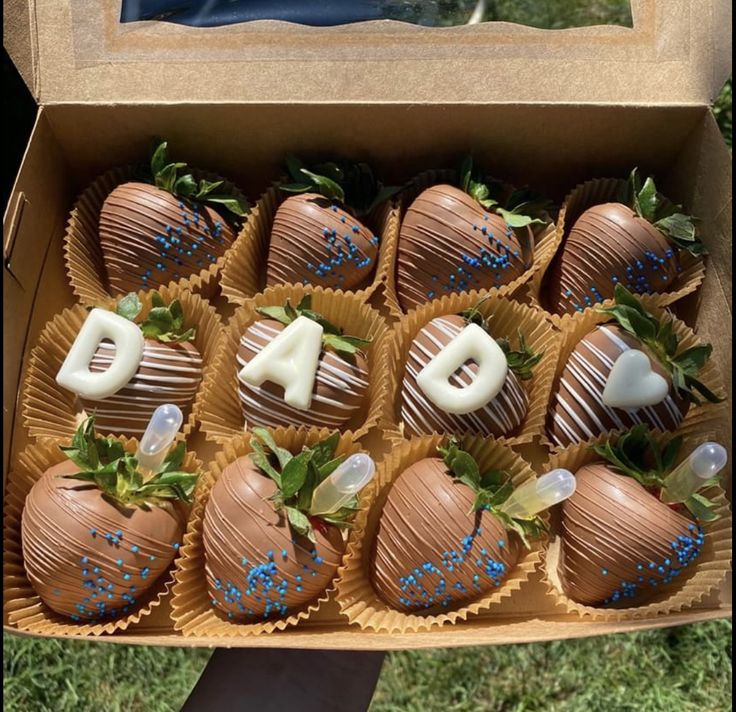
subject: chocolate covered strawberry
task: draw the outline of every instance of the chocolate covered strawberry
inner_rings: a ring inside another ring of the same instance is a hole
[[[439,458],[423,458],[402,472],[391,486],[379,519],[370,554],[370,579],[378,595],[391,607],[404,612],[431,612],[467,602],[501,586],[516,564],[527,538],[539,536],[544,527],[540,518],[517,519],[505,513],[503,506],[515,489],[505,473],[493,470],[481,474],[475,459],[452,439],[446,447],[438,449]]]
[[[590,207],[578,217],[565,238],[546,274],[542,288],[542,301],[548,310],[557,314],[571,314],[613,297],[616,284],[624,284],[630,291],[640,294],[659,293],[671,290],[681,269],[680,256],[683,249],[698,257],[705,252],[697,236],[693,218],[682,213],[682,207],[671,204],[658,192],[651,176],[642,184],[635,168],[617,201]]]
[[[32,487],[25,501],[22,517],[23,563],[32,586],[47,606],[56,612],[75,621],[103,622],[129,614],[170,565],[178,550],[186,522],[186,511],[181,506],[189,504],[198,474],[181,470],[185,452],[184,442],[174,447],[155,472],[141,471],[135,456],[117,439],[96,437],[93,418],[89,418],[80,427],[69,446],[60,447],[68,459],[48,469]]]
[[[548,416],[547,429],[550,438],[556,445],[563,446],[588,440],[610,431],[628,429],[642,422],[660,431],[674,430],[681,424],[691,405],[723,400],[697,378],[710,357],[712,349],[711,344],[703,344],[682,350],[670,317],[656,318],[622,285],[618,284],[615,291],[615,305],[601,311],[611,317],[611,322],[599,325],[583,338],[570,355],[558,380]]]
[[[80,397],[80,402],[87,413],[95,413],[97,429],[103,433],[140,437],[157,406],[169,403],[179,406],[186,416],[193,402],[202,379],[203,358],[193,341],[197,325],[186,323],[180,302],[175,299],[167,305],[158,292],[152,293],[152,309],[141,319],[142,304],[135,294],[129,294],[118,303],[116,313],[138,324],[144,337],[142,360],[131,380],[114,394],[102,400],[96,400]],[[114,342],[102,341],[89,365],[91,373],[105,371],[115,358],[116,348]]]
[[[254,426],[274,427],[284,425],[343,428],[365,409],[369,383],[368,362],[364,351],[370,344],[370,340],[343,334],[342,330],[311,309],[311,296],[307,294],[295,308],[288,301],[284,307],[269,306],[256,309],[264,318],[252,323],[241,337],[237,357],[237,366],[239,373],[239,396],[247,429]],[[269,378],[259,379],[259,383],[244,378],[242,370],[287,328],[300,318],[306,318],[318,324],[322,330],[319,353],[312,371],[306,362],[299,363],[298,377],[313,376],[309,403],[297,404],[290,402],[285,391],[286,382],[281,383]]]
[[[406,311],[449,293],[493,288],[508,284],[523,274],[531,265],[533,250],[532,226],[544,222],[536,216],[546,204],[525,190],[511,192],[499,183],[484,184],[473,174],[471,159],[466,159],[461,170],[459,186],[435,185],[421,192],[408,208],[401,226],[398,244],[396,287],[401,308]]]
[[[196,274],[218,260],[233,242],[237,233],[238,219],[246,214],[248,206],[240,195],[222,192],[223,181],[195,180],[191,174],[181,172],[188,167],[182,162],[170,163],[167,156],[167,144],[161,141],[153,152],[150,164],[150,175],[145,176],[145,181],[130,181],[117,186],[104,201],[99,217],[99,239],[110,290],[115,295],[163,286],[170,282]]]
[[[505,356],[508,369],[501,391],[478,409],[465,413],[447,413],[429,398],[418,382],[419,375],[434,358],[470,324],[477,324],[491,335],[490,326],[477,307],[460,314],[453,314],[434,318],[420,330],[412,342],[408,355],[402,384],[400,414],[406,435],[430,434],[436,432],[461,435],[469,433],[499,436],[510,435],[521,425],[527,412],[529,396],[521,382],[532,379],[534,368],[544,354],[535,352],[527,345],[522,333],[518,331],[518,349],[514,350],[507,338],[495,338]],[[453,373],[447,381],[456,388],[467,388],[478,376],[480,365],[475,361],[469,361]]]
[[[208,591],[214,608],[234,621],[248,621],[285,616],[318,598],[333,580],[341,560],[345,545],[341,529],[348,527],[357,507],[357,497],[352,498],[337,510],[327,514],[315,509],[314,494],[316,488],[334,472],[345,457],[335,454],[339,436],[335,434],[295,454],[278,446],[267,430],[255,429],[251,438],[252,454],[239,458],[225,467],[212,489],[204,512],[203,539]]]
[[[280,186],[281,191],[297,194],[285,199],[277,209],[272,228],[266,270],[267,286],[281,283],[314,285],[345,290],[359,289],[368,285],[376,268],[381,235],[375,235],[362,221],[373,209],[391,197],[399,189],[382,186],[366,163],[328,162],[316,165],[310,171],[296,156],[288,155],[287,168],[292,182]]]
[[[675,438],[662,447],[652,438],[645,425],[641,425],[620,437],[616,443],[609,442],[594,448],[601,461],[586,465],[576,472],[577,490],[562,506],[561,532],[562,544],[560,575],[565,593],[575,601],[587,605],[605,605],[619,603],[634,605],[642,598],[688,572],[701,553],[706,536],[699,522],[714,520],[713,503],[697,492],[690,494],[681,506],[672,507],[679,499],[673,493],[671,473],[678,459],[681,439]],[[700,487],[712,485],[715,480],[706,480]]]

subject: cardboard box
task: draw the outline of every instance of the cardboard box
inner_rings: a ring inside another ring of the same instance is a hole
[[[445,29],[418,28],[386,21],[345,28],[304,28],[273,22],[201,30],[164,23],[118,24],[119,2],[5,2],[6,47],[42,106],[4,219],[4,484],[10,460],[27,442],[17,410],[18,387],[38,333],[52,316],[75,301],[64,272],[61,247],[65,223],[75,196],[100,172],[144,157],[150,136],[162,134],[191,165],[218,170],[255,198],[277,174],[286,149],[306,155],[330,152],[368,158],[392,181],[406,180],[422,169],[447,164],[472,147],[479,162],[507,180],[532,184],[559,201],[574,184],[586,178],[625,175],[633,165],[657,176],[659,189],[702,218],[702,237],[710,252],[704,288],[675,308],[712,345],[731,398],[731,182],[731,158],[707,107],[730,72],[730,4],[722,0],[634,0],[634,28],[602,27],[549,32],[501,23]],[[105,641],[167,645],[217,645],[349,649],[395,649],[549,640],[654,628],[731,616],[730,580],[708,599],[677,615],[622,623],[586,623],[553,607],[538,574],[534,582],[500,609],[458,625],[405,636],[369,633],[346,625],[333,605],[305,625],[277,634],[228,641],[184,638],[174,633],[165,606],[128,631]],[[199,436],[192,442],[203,461],[215,451]],[[731,421],[723,422],[719,438],[730,445]]]

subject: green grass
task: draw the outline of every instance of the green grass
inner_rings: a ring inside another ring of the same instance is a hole
[[[690,710],[731,710],[731,624],[729,620],[670,629],[571,641],[511,646],[396,653],[387,657],[370,712],[425,712],[456,711],[481,712],[521,710],[572,712],[643,710],[650,712],[686,712]]]
[[[725,711],[731,709],[731,621],[720,621],[663,630],[571,641],[523,645],[391,653],[387,655],[370,712],[481,712],[521,710],[580,712],[639,710],[651,712]],[[9,712],[123,712],[162,712],[179,710],[210,656],[210,650],[119,646],[88,642],[42,640],[5,635],[4,640],[4,711]]]

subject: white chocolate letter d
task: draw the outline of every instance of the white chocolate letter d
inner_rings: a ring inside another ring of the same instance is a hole
[[[421,370],[416,379],[418,385],[430,401],[447,413],[456,414],[466,414],[482,408],[500,392],[504,384],[508,369],[506,357],[502,349],[488,333],[476,324],[469,324],[455,337]],[[455,371],[462,367],[468,361],[477,362],[478,370],[472,383],[464,387],[453,386],[449,383],[449,379]]]
[[[144,348],[144,338],[140,329],[136,324],[112,312],[103,309],[95,308],[89,313],[63,363],[56,377],[56,382],[63,387],[85,398],[93,400],[101,400],[114,394],[128,383],[136,372],[141,362]],[[89,364],[103,339],[108,339],[115,343],[115,355],[112,362],[105,371],[92,373],[89,368]]]
[[[323,326],[305,316],[300,316],[290,324],[246,364],[239,373],[239,379],[250,386],[259,386],[267,380],[284,387],[284,400],[288,405],[304,411],[310,407],[319,358],[322,348]]]

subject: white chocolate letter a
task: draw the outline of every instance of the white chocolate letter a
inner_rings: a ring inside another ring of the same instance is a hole
[[[250,386],[259,386],[267,380],[284,387],[284,400],[288,405],[304,411],[310,407],[319,358],[322,348],[323,326],[305,316],[300,316],[290,324],[246,364],[239,373],[239,379]]]
[[[63,387],[85,398],[93,400],[102,400],[114,394],[126,385],[137,371],[142,359],[144,346],[144,338],[140,329],[136,324],[112,312],[103,309],[95,308],[89,313],[63,363],[56,377],[56,382]],[[92,373],[89,369],[89,364],[103,339],[108,339],[115,343],[115,355],[112,362],[105,371]]]
[[[453,414],[466,414],[482,408],[500,392],[504,384],[508,369],[506,357],[502,349],[488,333],[476,324],[469,324],[456,336],[421,370],[416,379],[418,385],[430,401],[445,412]],[[471,360],[477,363],[478,370],[472,383],[464,387],[454,386],[449,383],[449,379],[455,371]]]

